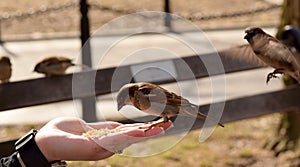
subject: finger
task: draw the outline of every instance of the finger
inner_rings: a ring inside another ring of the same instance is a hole
[[[154,127],[150,129],[138,129],[140,128],[132,129],[128,129],[127,131],[123,131],[122,134],[123,135],[125,136],[123,137],[128,137],[128,139],[133,138],[135,138],[142,139],[147,137],[151,137],[164,134],[164,129],[160,127]]]
[[[154,124],[156,124],[156,122],[153,122],[149,123],[140,123],[128,124],[124,124],[118,127],[119,130],[124,131],[136,128],[145,129],[148,127],[149,127]],[[160,126],[161,127],[165,130],[169,129],[169,128],[173,127],[173,123],[170,121],[169,121],[165,123],[161,123]]]
[[[175,126],[173,125],[172,121],[169,121],[165,123],[160,126],[161,127],[165,130],[167,130]]]
[[[156,127],[152,128],[146,131],[145,133],[145,137],[149,138],[150,137],[156,137],[164,134],[165,132],[163,128],[161,127]]]
[[[135,127],[133,128],[135,128],[145,124],[146,123],[133,123],[131,124],[124,124],[119,127],[120,128],[124,129],[129,128]]]

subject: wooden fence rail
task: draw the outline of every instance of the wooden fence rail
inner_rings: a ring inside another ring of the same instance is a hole
[[[164,80],[154,80],[152,83],[160,84],[178,81],[190,80],[196,78],[208,77],[208,72],[206,71],[205,62],[212,62],[218,58],[218,55],[214,54],[201,55],[201,60],[198,55],[196,55],[182,58],[165,60],[124,66],[83,72],[54,77],[43,78],[21,81],[4,84],[0,84],[0,111],[51,103],[87,97],[106,94],[116,90],[126,83],[128,83],[128,78],[133,78],[131,68],[134,66],[142,65],[149,66],[158,62],[169,62],[173,64],[176,70],[177,78],[175,78]],[[225,73],[228,73],[258,68],[257,65],[244,62],[221,55],[220,57],[224,67]],[[118,85],[111,91],[111,86],[112,76],[116,70],[122,73],[122,77],[118,79]],[[183,70],[182,66],[185,66],[188,65],[192,71],[193,75],[189,74]],[[217,75],[222,73],[222,71],[217,69],[216,71],[212,71],[209,75]],[[75,90],[74,87],[81,88]],[[76,94],[72,94],[74,90]],[[95,84],[91,86],[94,82]]]

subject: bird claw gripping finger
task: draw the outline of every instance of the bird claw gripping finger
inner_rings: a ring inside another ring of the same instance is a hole
[[[267,77],[266,83],[268,84],[269,81],[273,78],[278,78],[280,77],[276,76],[276,73],[272,72],[273,73],[269,73]]]
[[[138,127],[141,129],[145,129],[145,133],[146,132],[155,127],[163,127],[163,126],[166,122],[163,120],[157,120],[159,121],[149,122],[145,123],[145,125]]]

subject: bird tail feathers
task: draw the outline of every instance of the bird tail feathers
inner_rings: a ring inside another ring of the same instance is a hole
[[[198,112],[196,117],[198,118],[196,119],[204,119],[202,120],[208,119],[212,121],[214,121],[216,120],[212,118],[210,117],[209,117],[206,115],[200,112],[202,111],[199,111],[199,106],[192,104],[191,103],[192,107],[197,108]],[[189,111],[185,114],[188,114],[190,116],[195,117],[195,114],[193,112]],[[218,123],[219,126],[224,127],[224,125],[220,123]]]

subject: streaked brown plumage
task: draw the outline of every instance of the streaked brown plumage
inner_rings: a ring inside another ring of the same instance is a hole
[[[179,115],[194,117],[200,119],[205,119],[208,117],[203,114],[198,110],[198,106],[191,103],[186,99],[157,85],[144,82],[139,83],[133,83],[124,85],[119,91],[117,96],[118,110],[120,110],[123,106],[127,105],[131,105],[142,111],[151,115],[162,117],[165,123],[172,117]],[[223,125],[219,123],[219,125],[223,127]]]
[[[275,38],[268,34],[264,32],[261,28],[257,27],[250,27],[245,30],[246,34],[244,38],[248,41],[249,44],[243,45],[233,48],[231,48],[225,51],[221,52],[221,54],[230,55],[230,54],[237,55],[242,59],[246,59],[257,63],[261,65],[265,65],[266,64],[276,69],[273,72],[268,74],[266,83],[268,83],[271,78],[277,77],[276,74],[280,74],[285,73],[290,75],[294,78],[300,82],[300,55],[296,53],[291,51],[288,47]]]
[[[36,72],[45,74],[47,76],[51,76],[64,75],[66,70],[71,66],[73,66],[76,64],[72,63],[72,61],[71,59],[63,57],[51,56],[53,57],[48,57],[39,62],[34,68],[35,73]]]
[[[12,71],[12,67],[11,67],[12,65],[9,58],[5,56],[1,57],[0,58],[0,81],[3,83],[9,82],[9,80],[11,76]]]

